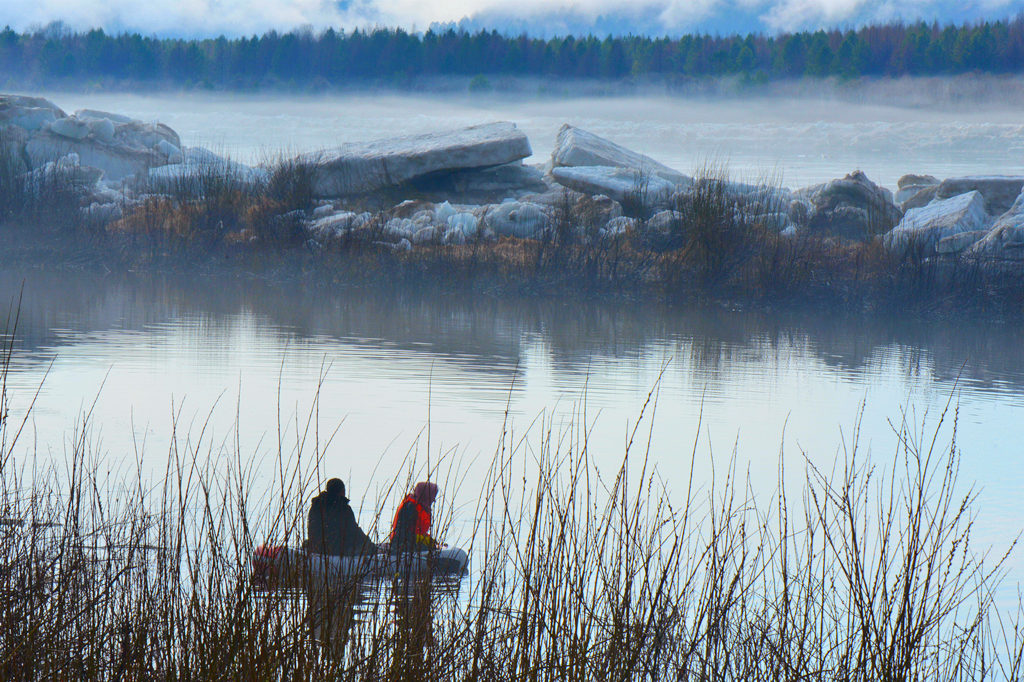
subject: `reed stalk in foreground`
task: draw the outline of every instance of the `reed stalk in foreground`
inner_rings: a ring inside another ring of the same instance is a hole
[[[378,680],[1019,680],[1024,642],[1023,614],[997,612],[992,601],[1004,563],[971,545],[973,495],[957,486],[955,421],[951,440],[926,439],[905,420],[898,430],[898,449],[883,469],[862,459],[854,436],[832,475],[810,469],[799,506],[781,492],[766,507],[734,473],[715,483],[661,481],[642,435],[653,415],[641,414],[617,471],[600,470],[588,442],[590,425],[582,414],[563,432],[544,420],[523,434],[504,431],[475,509],[457,510],[471,519],[471,569],[453,594],[439,583],[402,581],[259,593],[251,580],[251,551],[264,542],[299,544],[304,510],[322,450],[314,405],[307,420],[295,423],[294,446],[280,438],[270,487],[244,453],[210,447],[207,429],[175,437],[162,481],[149,481],[139,470],[112,479],[87,446],[88,424],[72,437],[67,462],[45,464],[21,453],[3,392],[0,490],[0,679],[205,680],[329,679]],[[394,491],[385,484],[375,507],[391,509]],[[448,458],[449,486],[459,480]]]

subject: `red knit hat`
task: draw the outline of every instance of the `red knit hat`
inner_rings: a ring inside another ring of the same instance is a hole
[[[416,483],[412,494],[413,498],[421,504],[425,509],[429,510],[432,504],[436,498],[439,490],[437,484],[427,481]]]

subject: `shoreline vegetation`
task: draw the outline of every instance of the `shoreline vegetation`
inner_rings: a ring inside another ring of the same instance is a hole
[[[726,168],[709,165],[689,176],[579,128],[562,126],[550,162],[531,167],[521,161],[532,153],[528,138],[512,123],[495,123],[439,133],[354,144],[320,152],[271,158],[253,167],[197,147],[185,147],[172,128],[88,109],[69,115],[47,99],[0,94],[0,229],[5,261],[48,267],[89,266],[114,270],[185,269],[243,272],[333,286],[428,286],[474,294],[609,298],[775,310],[812,306],[848,314],[1015,317],[1024,312],[1024,176],[977,176],[941,179],[912,173],[901,178],[895,195],[858,171],[832,181],[792,191],[767,178],[755,183],[735,182]]]
[[[352,30],[272,32],[253,37],[185,39],[144,36],[137,33],[106,34],[101,28],[75,34],[59,23],[19,34],[8,26],[0,31],[0,71],[9,81],[37,88],[58,83],[126,84],[228,90],[255,90],[279,87],[321,90],[357,83],[407,87],[424,78],[468,77],[470,91],[485,92],[506,78],[596,79],[611,82],[659,78],[670,87],[684,87],[696,79],[731,77],[751,85],[806,77],[850,79],[971,74],[1020,74],[1024,63],[1024,14],[1004,20],[957,24],[893,22],[843,30],[836,29],[776,34],[651,36],[564,36],[546,39],[443,27],[416,33],[381,27]]]
[[[455,507],[461,476],[458,462],[440,455],[425,467],[416,449],[361,507],[390,510],[408,481],[428,476],[443,485],[438,536],[468,546],[471,572],[458,583],[393,580],[264,592],[252,580],[251,554],[262,543],[299,545],[307,500],[320,486],[319,462],[335,437],[322,439],[315,397],[309,416],[296,415],[291,434],[268,453],[244,453],[211,443],[211,433],[179,433],[152,481],[142,467],[154,454],[139,451],[114,468],[93,449],[88,414],[69,439],[66,462],[37,460],[22,438],[32,402],[2,390],[0,405],[0,677],[11,680],[70,679],[597,680],[1017,680],[1024,672],[1024,607],[1000,611],[995,596],[1014,546],[981,549],[971,544],[975,494],[957,483],[956,411],[948,408],[930,431],[904,421],[897,426],[891,460],[868,461],[859,448],[856,428],[831,474],[808,467],[799,503],[787,497],[781,452],[778,493],[759,501],[733,466],[724,480],[663,482],[649,457],[653,396],[636,421],[618,470],[599,471],[588,452],[586,422],[560,432],[547,422],[520,434],[507,422],[474,504]],[[6,337],[0,383],[4,387],[16,333]],[[390,518],[381,510],[369,526],[378,537]],[[703,457],[695,443],[691,462]]]

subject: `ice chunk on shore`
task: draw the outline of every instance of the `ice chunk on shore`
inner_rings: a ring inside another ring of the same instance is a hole
[[[54,121],[49,125],[48,129],[58,136],[78,141],[83,139],[89,135],[91,131],[86,123],[74,117],[66,117]]]
[[[97,110],[87,109],[81,109],[74,112],[74,116],[80,119],[87,120],[107,120],[113,123],[125,124],[132,123],[133,119],[125,115]]]
[[[323,218],[332,215],[335,211],[334,205],[327,203],[316,207],[312,212],[313,218]]]
[[[963,252],[972,246],[986,235],[988,231],[984,229],[953,234],[942,238],[936,243],[935,248],[936,253],[941,254],[954,254]]]
[[[438,223],[443,225],[448,224],[450,218],[456,215],[458,212],[447,200],[442,203],[437,205],[434,210],[435,219]]]
[[[487,226],[494,231],[497,235],[521,238],[535,238],[549,226],[549,219],[540,206],[531,203],[513,201],[492,207],[486,214],[484,219]]]
[[[121,205],[117,203],[105,203],[93,202],[87,207],[81,209],[82,216],[92,222],[102,224],[113,222],[122,218],[123,214]]]
[[[463,231],[457,228],[450,228],[444,233],[443,243],[451,245],[464,245],[467,241],[467,236]]]
[[[406,239],[411,240],[417,230],[417,226],[409,218],[393,218],[384,225],[383,233],[387,236],[397,239]]]
[[[552,167],[575,167],[604,166],[635,169],[640,169],[646,174],[658,177],[674,185],[688,186],[693,179],[645,155],[633,151],[590,132],[566,124],[559,130],[552,156]]]
[[[96,142],[91,139],[75,140],[57,135],[51,131],[42,131],[30,139],[25,146],[26,153],[33,167],[38,167],[52,160],[73,152],[79,155],[83,164],[102,169],[107,180],[112,181],[119,181],[129,176],[147,172],[150,168],[165,164],[165,158],[151,149],[139,149],[118,145],[110,145]]]
[[[892,194],[889,190],[874,183],[861,171],[857,170],[841,178],[798,190],[793,194],[798,198],[805,198],[814,206],[807,224],[814,232],[839,236],[849,239],[865,240],[889,230],[898,223],[903,216],[901,210],[895,205]]]
[[[166,156],[168,164],[176,164],[184,162],[184,158],[180,149],[166,140],[161,140],[155,145],[155,149]]]
[[[909,249],[917,249],[926,254],[935,252],[938,242],[942,239],[959,233],[976,231],[984,228],[989,220],[985,211],[985,202],[980,192],[973,191],[947,199],[935,201],[924,207],[909,210],[900,223],[884,236],[884,245],[891,251],[905,251]]]
[[[104,170],[105,178],[111,181],[119,181],[129,176],[144,176],[151,168],[166,165],[168,158],[166,144],[179,149],[180,141],[175,131],[161,124],[150,124],[129,119],[124,123],[101,117],[80,117],[76,115],[57,119],[35,134],[25,145],[25,150],[33,168],[72,152],[77,153],[84,164]]]
[[[110,145],[114,142],[115,126],[111,120],[105,119],[90,119],[85,122],[89,132],[99,140]]]
[[[56,120],[66,117],[66,113],[54,104],[45,98],[14,95],[0,95],[0,128],[10,125],[14,125],[29,131],[37,131],[51,124]]]
[[[937,187],[940,181],[932,175],[911,174],[907,174],[899,178],[897,185],[898,189],[894,197],[894,202],[901,205],[924,189]]]
[[[473,238],[477,236],[479,229],[479,219],[471,213],[459,213],[449,217],[447,223],[450,228],[458,230],[464,234],[466,238]]]
[[[318,237],[323,239],[341,236],[357,226],[359,222],[359,215],[352,212],[345,211],[337,213],[324,215],[320,216],[309,224],[309,231]]]
[[[410,241],[415,245],[420,245],[437,242],[443,236],[443,232],[436,226],[427,226],[416,230]]]
[[[103,175],[103,171],[81,163],[80,157],[75,153],[69,153],[60,158],[46,163],[24,175],[24,179],[30,187],[44,188],[56,182],[63,184],[72,184],[83,189],[91,189],[96,187]]]
[[[207,149],[198,147],[187,147],[181,151],[182,162],[151,168],[148,173],[149,180],[158,190],[160,186],[186,182],[197,183],[197,191],[201,190],[204,178],[229,176],[249,185],[259,184],[268,180],[268,174],[265,169],[249,166],[220,156]]]
[[[997,219],[989,232],[970,249],[970,255],[990,257],[1009,260],[1024,260],[1024,194],[1020,194],[1009,210]]]
[[[496,166],[520,160],[531,155],[532,151],[526,136],[513,123],[499,122],[443,132],[344,145],[335,149],[298,157],[301,162],[313,164],[316,168],[315,192],[320,196],[331,197],[367,193],[386,187],[404,184],[418,178],[441,172]]]
[[[592,195],[605,195],[618,202],[635,201],[641,200],[654,205],[665,203],[677,188],[674,184],[656,175],[651,175],[638,168],[602,166],[578,166],[576,167],[557,167],[552,170],[552,176],[560,184],[571,189]]]
[[[623,216],[619,216],[608,221],[603,230],[606,237],[614,237],[623,235],[636,229],[636,219]]]

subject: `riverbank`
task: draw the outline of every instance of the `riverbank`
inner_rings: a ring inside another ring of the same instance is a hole
[[[275,157],[253,167],[200,148],[186,148],[171,128],[88,110],[69,116],[47,100],[4,99],[2,204],[7,259],[39,259],[41,265],[95,263],[99,268],[225,270],[334,286],[426,286],[481,294],[589,297],[778,310],[817,306],[852,314],[1017,316],[1024,308],[1020,262],[1024,215],[1018,197],[1024,177],[978,176],[939,179],[924,175],[905,175],[895,196],[860,173],[793,191],[774,182],[740,183],[730,179],[727,167],[706,167],[691,177],[580,128],[562,127],[549,163],[535,167],[521,163],[531,152],[530,140],[512,123],[497,123],[438,133],[348,145],[318,153]]]

